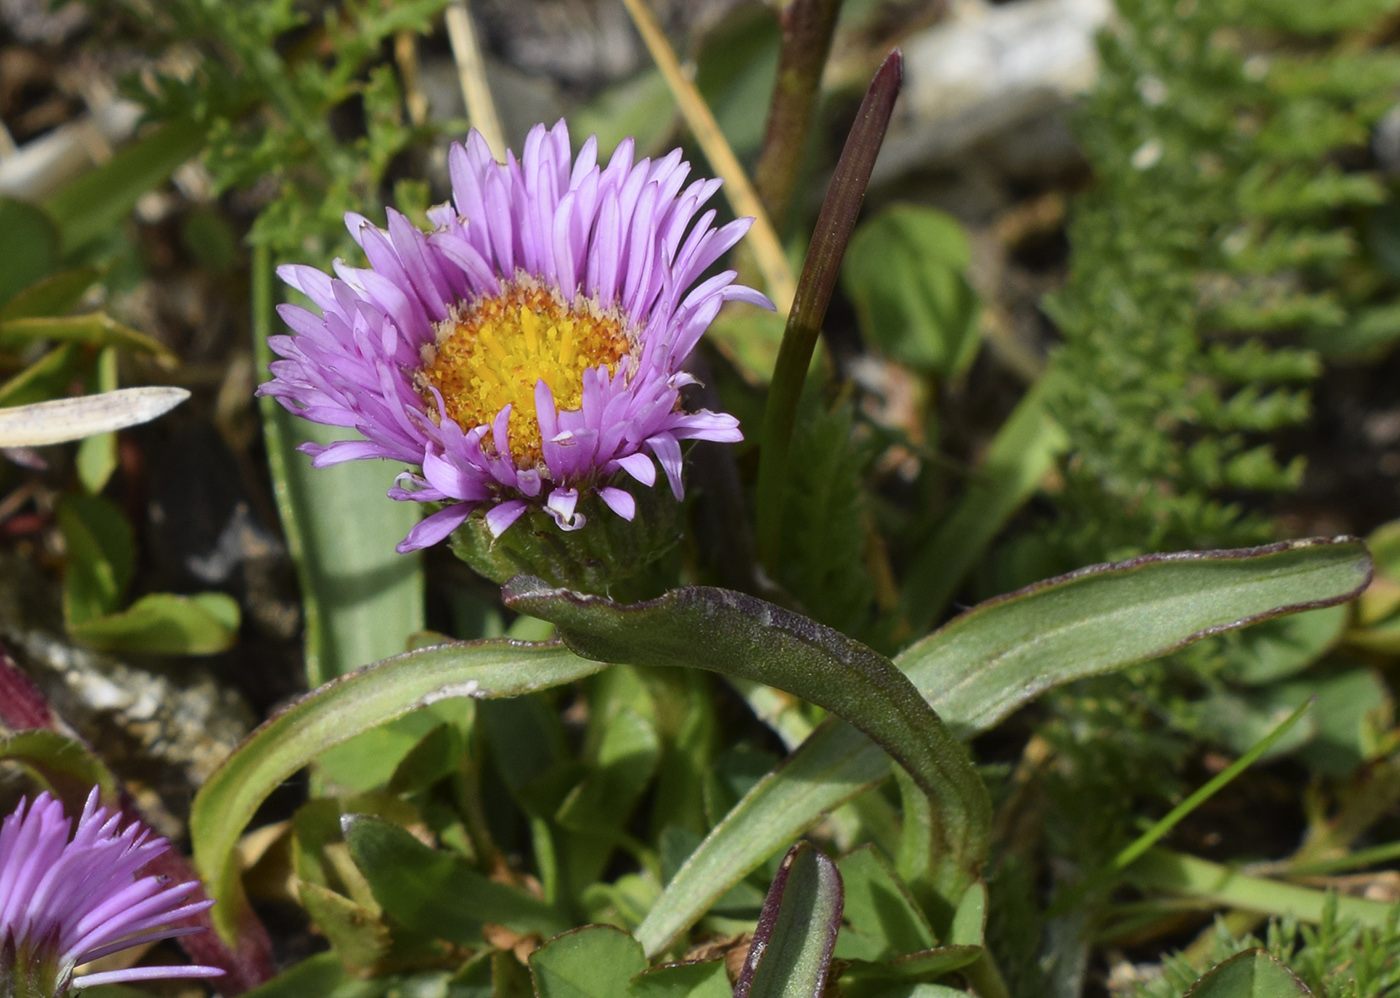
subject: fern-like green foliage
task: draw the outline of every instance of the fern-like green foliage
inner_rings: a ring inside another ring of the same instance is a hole
[[[1304,422],[1309,412],[1308,382],[1321,371],[1317,344],[1380,316],[1393,292],[1359,253],[1355,230],[1364,212],[1385,201],[1388,193],[1375,174],[1345,166],[1364,161],[1372,126],[1396,101],[1400,58],[1335,32],[1365,29],[1396,4],[1374,0],[1321,4],[1306,0],[1118,0],[1119,20],[1101,39],[1101,79],[1080,121],[1079,133],[1096,175],[1093,190],[1077,202],[1070,231],[1071,271],[1066,287],[1046,303],[1065,340],[1051,369],[1055,413],[1072,437],[1058,534],[1075,559],[1114,557],[1137,551],[1254,543],[1270,536],[1270,523],[1244,506],[1245,496],[1294,488],[1303,471],[1300,460],[1281,461],[1269,445],[1269,433]]]
[[[828,412],[815,403],[808,405],[793,435],[786,503],[782,555],[782,582],[814,618],[848,634],[860,634],[870,627],[875,587],[867,570],[866,548],[872,539],[863,476],[876,451],[867,440],[864,444],[853,436],[854,414],[849,402],[841,402]]]
[[[398,78],[384,56],[387,42],[400,32],[425,32],[447,0],[404,0],[390,4],[369,0],[347,0],[308,18],[304,5],[287,0],[229,3],[206,0],[169,0],[154,7],[131,3],[127,10],[143,19],[141,37],[165,50],[164,62],[189,68],[143,78],[131,93],[146,104],[150,118],[162,121],[196,121],[208,129],[206,161],[218,190],[248,189],[263,203],[248,238],[255,245],[268,245],[279,259],[323,260],[334,253],[354,251],[344,229],[343,214],[351,210],[382,219],[383,185],[390,162],[424,131],[407,122]]]
[[[1334,895],[1324,907],[1321,920],[1315,927],[1292,920],[1270,922],[1263,941],[1251,935],[1237,938],[1220,922],[1211,941],[1210,965],[1214,965],[1248,949],[1263,948],[1272,956],[1289,967],[1317,998],[1397,998],[1400,994],[1400,905],[1393,909],[1384,927],[1367,930],[1354,921],[1339,918]],[[1178,998],[1189,991],[1201,972],[1179,955],[1164,960],[1161,976],[1137,986],[1133,998]]]

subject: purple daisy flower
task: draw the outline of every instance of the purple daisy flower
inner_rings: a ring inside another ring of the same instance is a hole
[[[225,972],[215,967],[192,965],[142,967],[72,976],[76,966],[133,946],[202,931],[202,926],[176,926],[179,922],[213,905],[212,900],[185,901],[201,887],[198,881],[172,883],[155,876],[137,876],[143,866],[169,849],[165,838],[155,838],[138,820],[119,831],[120,817],[97,806],[98,790],[92,789],[74,833],[62,804],[44,792],[30,804],[24,800],[0,825],[0,993],[21,998],[53,998],[73,987],[158,978],[214,977]]]
[[[748,218],[713,228],[715,210],[700,211],[721,185],[719,180],[692,181],[679,149],[660,159],[635,161],[630,138],[600,167],[594,137],[573,158],[566,123],[531,130],[521,157],[499,165],[475,130],[448,154],[454,201],[428,211],[435,230],[426,234],[390,208],[387,232],[352,213],[346,224],[370,261],[367,270],[334,263],[338,280],[306,265],[279,268],[279,276],[318,305],[321,315],[286,304],[279,311],[296,335],[271,337],[273,379],[259,388],[305,419],[356,429],[365,439],[302,447],[317,467],[361,458],[386,458],[412,466],[388,493],[396,499],[445,505],[416,526],[398,548],[406,553],[445,539],[480,507],[492,536],[499,536],[533,504],[549,512],[564,531],[582,527],[579,498],[593,491],[616,514],[631,521],[637,509],[633,496],[615,484],[620,473],[652,487],[658,461],[677,499],[682,496],[680,440],[741,440],[737,419],[727,414],[682,409],[679,391],[694,380],[680,367],[725,301],[740,300],[772,308],[768,300],[726,271],[695,284],[749,229]]]

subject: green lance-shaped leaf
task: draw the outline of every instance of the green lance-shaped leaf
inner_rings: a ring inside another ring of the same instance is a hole
[[[8,198],[0,198],[0,229],[7,236],[0,245],[0,305],[4,305],[25,288],[49,275],[59,259],[59,231],[46,213],[37,207]]]
[[[937,878],[946,895],[958,896],[976,876],[985,857],[990,824],[990,799],[966,752],[905,676],[882,656],[862,644],[803,616],[743,594],[705,586],[677,589],[649,602],[622,606],[602,597],[549,588],[538,579],[521,575],[503,588],[504,603],[513,609],[554,623],[566,644],[584,657],[626,664],[699,668],[774,686],[821,706],[848,721],[898,761],[932,802],[929,831],[941,863]]]
[[[407,831],[385,821],[364,815],[345,815],[340,822],[352,856],[381,907],[403,925],[430,938],[444,939],[464,946],[479,944],[483,924],[499,925],[521,934],[535,932],[548,936],[566,930],[571,924],[550,905],[513,887],[489,879],[454,854],[429,848]]]
[[[781,548],[784,482],[799,398],[849,239],[902,82],[903,56],[897,49],[886,58],[873,79],[856,116],[816,222],[773,373],[763,421],[756,503],[760,559],[775,577]]]
[[[17,293],[0,308],[0,323],[14,319],[63,315],[77,306],[85,292],[98,280],[99,270],[91,267],[79,267],[58,271],[36,281]],[[3,217],[3,202],[0,202],[0,217]]]
[[[1382,928],[1393,913],[1393,904],[1362,897],[1338,897],[1322,890],[1248,874],[1206,860],[1160,848],[1150,850],[1124,872],[1123,880],[1144,891],[1166,891],[1215,905],[1279,918],[1290,917],[1313,923],[1323,920],[1328,904],[1335,904],[1338,916],[1371,928]]]
[[[210,895],[219,901],[211,913],[217,930],[229,941],[235,938],[238,914],[247,903],[240,886],[234,848],[240,834],[271,791],[327,749],[420,707],[453,697],[511,697],[573,681],[602,669],[602,664],[582,659],[560,646],[499,639],[434,646],[384,660],[333,681],[308,694],[260,726],[210,777],[193,801],[190,824],[196,864]]]
[[[843,883],[835,863],[808,842],[799,842],[786,854],[766,898],[749,951],[734,990],[734,998],[819,998],[824,994],[828,970],[842,920],[843,904]]]
[[[1253,549],[1146,556],[1126,562],[1083,569],[983,603],[902,653],[895,661],[953,730],[966,737],[987,729],[1046,690],[1078,678],[1105,673],[1164,654],[1199,638],[1279,615],[1351,600],[1369,584],[1372,563],[1362,543],[1351,538],[1294,542]],[[777,770],[761,780],[710,834],[681,867],[636,933],[650,955],[659,953],[739,880],[834,808],[883,780],[890,770],[881,752],[845,723],[826,723]]]
[[[237,602],[223,592],[205,592],[188,596],[165,593],[146,594],[124,610],[69,624],[70,635],[83,643],[102,651],[168,655],[210,655],[226,650],[236,642],[240,621],[240,611]]]
[[[201,122],[186,120],[167,125],[118,152],[104,164],[67,185],[42,205],[57,227],[62,252],[66,255],[98,238],[115,226],[130,212],[141,195],[160,184],[183,162],[199,154],[205,140],[205,127]]]
[[[399,555],[394,547],[417,522],[420,504],[390,500],[385,493],[391,476],[380,461],[352,461],[326,468],[313,468],[311,458],[295,449],[300,441],[327,444],[354,432],[298,419],[268,395],[259,401],[274,493],[303,594],[304,646],[308,686],[314,686],[406,649],[410,635],[423,629],[424,582],[421,553]],[[264,374],[274,357],[266,341],[279,327],[274,311],[273,269],[270,251],[264,245],[254,250],[252,270],[253,349]]]
[[[1046,410],[1046,379],[1042,379],[1025,395],[1002,424],[960,498],[927,541],[912,554],[901,590],[901,610],[912,632],[920,635],[928,630],[1011,517],[1027,502],[1068,444],[1065,432]]]
[[[1291,970],[1261,949],[1250,949],[1221,963],[1200,978],[1188,993],[1189,998],[1309,998],[1313,993]]]

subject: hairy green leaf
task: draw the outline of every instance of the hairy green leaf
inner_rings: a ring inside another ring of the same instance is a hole
[[[623,606],[604,598],[549,588],[539,580],[524,576],[512,580],[502,592],[506,605],[554,623],[567,644],[581,654],[607,661],[706,669],[775,686],[838,714],[867,735],[902,765],[931,801],[929,832],[938,849],[940,888],[957,896],[975,879],[985,857],[990,819],[990,799],[967,754],[909,682],[888,661],[865,646],[800,615],[733,591],[702,587],[675,589],[653,601]]]
[[[987,729],[1049,688],[1076,678],[1103,673],[1161,655],[1197,639],[1280,614],[1345,601],[1366,588],[1371,561],[1359,541],[1342,539],[1293,543],[1256,549],[1155,556],[1081,570],[981,604],[901,654],[896,661],[954,730],[966,737]],[[828,722],[778,770],[763,779],[712,831],[677,873],[636,933],[650,954],[659,953],[736,882],[829,811],[885,778],[889,770],[882,753],[849,725]]]

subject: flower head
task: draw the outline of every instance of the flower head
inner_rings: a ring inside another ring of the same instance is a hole
[[[387,232],[352,213],[346,223],[370,262],[366,270],[335,263],[336,279],[307,266],[283,266],[278,274],[318,306],[322,314],[286,304],[279,311],[296,335],[271,337],[273,380],[259,389],[308,420],[357,429],[364,439],[303,446],[318,467],[359,458],[386,458],[413,466],[388,493],[396,499],[445,504],[415,527],[398,549],[419,549],[445,538],[480,507],[491,535],[498,536],[532,505],[546,510],[564,531],[583,526],[580,498],[594,492],[616,515],[632,520],[637,502],[618,482],[622,473],[646,486],[654,486],[658,461],[677,499],[682,495],[680,440],[697,439],[732,442],[742,438],[732,415],[682,409],[679,389],[694,381],[680,367],[725,301],[740,300],[771,307],[764,295],[735,283],[733,270],[696,281],[747,232],[750,219],[713,227],[714,210],[700,210],[719,188],[719,180],[686,181],[690,170],[679,153],[634,162],[630,139],[602,167],[592,137],[573,158],[566,124],[532,129],[520,157],[497,163],[476,131],[448,154],[454,201],[428,211],[435,230],[425,233],[390,208]]]
[[[120,818],[97,805],[97,788],[92,789],[74,833],[62,803],[43,793],[30,804],[24,800],[0,825],[0,993],[25,998],[52,998],[74,987],[153,978],[208,977],[224,974],[220,968],[191,965],[141,967],[72,977],[76,966],[133,946],[201,931],[201,927],[175,927],[184,919],[213,905],[212,900],[185,902],[200,886],[198,881],[174,883],[152,875],[138,876],[140,869],[167,850],[169,844],[135,821],[119,831]]]

